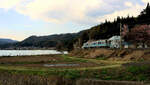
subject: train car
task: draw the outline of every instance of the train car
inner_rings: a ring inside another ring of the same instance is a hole
[[[121,39],[120,38],[122,37],[118,36],[113,36],[107,40],[110,42],[110,48],[120,48],[120,41]]]
[[[91,44],[87,42],[83,44],[82,48],[89,48],[89,44]]]
[[[97,41],[87,42],[83,44],[82,48],[104,48],[109,47],[109,44],[107,40],[99,40]]]
[[[101,40],[97,41],[97,47],[103,48],[102,47],[106,48],[109,47],[109,43],[108,40]]]
[[[87,42],[83,44],[82,48],[119,48],[120,46],[120,36],[112,36],[111,38],[103,40],[99,40],[90,42]]]

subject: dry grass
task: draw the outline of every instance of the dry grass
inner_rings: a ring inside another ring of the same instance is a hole
[[[70,55],[77,56],[81,56],[85,58],[97,58],[105,60],[111,60],[128,61],[132,60],[136,61],[143,60],[150,60],[150,49],[121,49],[123,50],[117,49],[104,49],[100,48],[102,49],[91,49],[76,51],[76,50],[71,52]]]
[[[108,81],[104,80],[88,79],[80,79],[74,80],[61,77],[55,76],[38,76],[32,75],[16,74],[12,74],[2,73],[4,74],[0,74],[0,85],[148,85],[150,84],[146,84],[143,82],[139,82],[123,81],[114,81],[110,80]]]
[[[89,54],[84,57],[89,58],[94,58],[105,57],[109,57],[114,51],[113,50],[101,49],[95,49],[93,50],[89,53]]]
[[[42,56],[28,56],[18,57],[20,56],[14,57],[1,57],[0,59],[0,63],[8,63],[21,62],[46,62],[59,61],[63,59],[60,57],[59,56],[61,55],[42,55],[44,56],[40,55]]]
[[[144,85],[146,84],[140,82],[136,82],[122,81],[109,81],[101,80],[87,79],[81,79],[79,80],[78,80],[76,85]]]
[[[146,52],[142,51],[133,51],[133,52],[127,55],[125,55],[123,60],[140,60],[144,54]]]
[[[73,81],[69,79],[65,79],[61,77],[54,76],[50,76],[46,77],[40,76],[27,75],[15,74],[11,75],[13,74],[9,74],[3,73],[4,74],[0,74],[0,85],[73,85],[74,83]]]
[[[91,55],[87,58],[71,57],[67,55],[43,56],[36,56],[18,57],[14,57],[0,58],[0,62],[4,62],[0,66],[0,85],[144,85],[143,83],[133,82],[110,81],[105,81],[97,80],[91,79],[93,80],[77,80],[77,84],[75,79],[82,78],[95,78],[105,80],[115,80],[144,81],[148,81],[150,80],[149,71],[149,65],[148,68],[143,66],[149,64],[149,62],[137,63],[132,63],[128,61],[120,61],[102,60],[98,58],[100,57],[105,57],[108,59],[114,58],[122,60],[139,60],[144,57],[145,59],[149,58],[148,56],[150,53],[149,49],[144,51],[138,50],[114,50],[108,49],[110,50],[104,49],[92,49],[92,51],[86,49],[85,53],[81,53],[85,50],[80,51],[81,54],[78,53],[78,57],[80,55],[84,56],[89,54]],[[24,62],[40,62],[43,66],[43,63],[76,63],[80,64],[80,66],[76,68],[72,67],[68,68],[62,67],[61,69],[60,67],[54,68],[56,67],[50,68],[44,68],[39,66],[37,67],[35,66],[39,64],[29,64]],[[95,56],[95,59],[90,59],[89,57],[91,56]],[[20,62],[22,63],[14,64],[16,62]],[[10,64],[5,64],[5,63],[9,63]],[[106,54],[104,55],[102,56],[102,54]],[[137,59],[132,59],[135,58]]]
[[[48,55],[50,56],[46,55],[48,56],[42,55],[44,56],[30,56],[18,57],[20,56],[16,57],[4,57],[0,58],[0,65],[2,66],[6,65],[5,66],[9,65],[10,66],[15,66],[19,67],[18,66],[25,67],[29,67],[33,68],[31,67],[38,68],[74,68],[89,67],[95,67],[100,65],[100,63],[98,63],[98,64],[92,61],[91,61],[84,59],[73,57],[71,57],[63,55]],[[76,66],[57,66],[49,67],[45,67],[44,64],[79,64]],[[101,65],[105,65],[105,63],[101,63]]]

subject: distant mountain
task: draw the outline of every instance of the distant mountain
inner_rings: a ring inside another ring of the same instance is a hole
[[[6,44],[10,44],[18,42],[18,41],[10,39],[8,39],[0,38],[0,45]]]
[[[44,36],[31,36],[27,38],[21,42],[20,42],[15,45],[18,47],[39,47],[43,48],[41,47],[46,47],[50,48],[53,47],[59,49],[67,49],[65,48],[69,49],[73,47],[69,45],[72,45],[73,43],[73,41],[83,32],[78,32],[80,33],[71,33],[63,34],[59,34]]]

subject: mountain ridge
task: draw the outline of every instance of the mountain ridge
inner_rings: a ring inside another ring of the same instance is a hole
[[[15,40],[14,40],[6,38],[0,38],[0,44],[2,45],[3,44],[16,43],[19,41]]]

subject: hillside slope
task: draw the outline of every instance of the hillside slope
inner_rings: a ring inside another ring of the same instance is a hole
[[[72,50],[74,51],[70,52],[70,56],[82,57],[87,58],[96,59],[105,60],[109,60],[113,61],[115,60],[119,61],[117,60],[122,61],[141,61],[146,60],[146,61],[150,60],[150,49],[121,49],[123,50],[117,49],[106,49],[100,48],[102,49],[95,49],[79,50]]]
[[[61,50],[66,50],[64,49],[68,48],[72,49],[72,47],[68,47],[71,45],[72,45],[72,44],[77,37],[82,33],[82,31],[78,33],[59,34],[54,35],[42,36],[31,36],[27,38],[21,42],[17,43],[16,46],[27,47],[54,47]]]
[[[10,39],[4,39],[0,38],[0,45],[5,44],[11,43],[15,43],[18,42],[18,41]]]

